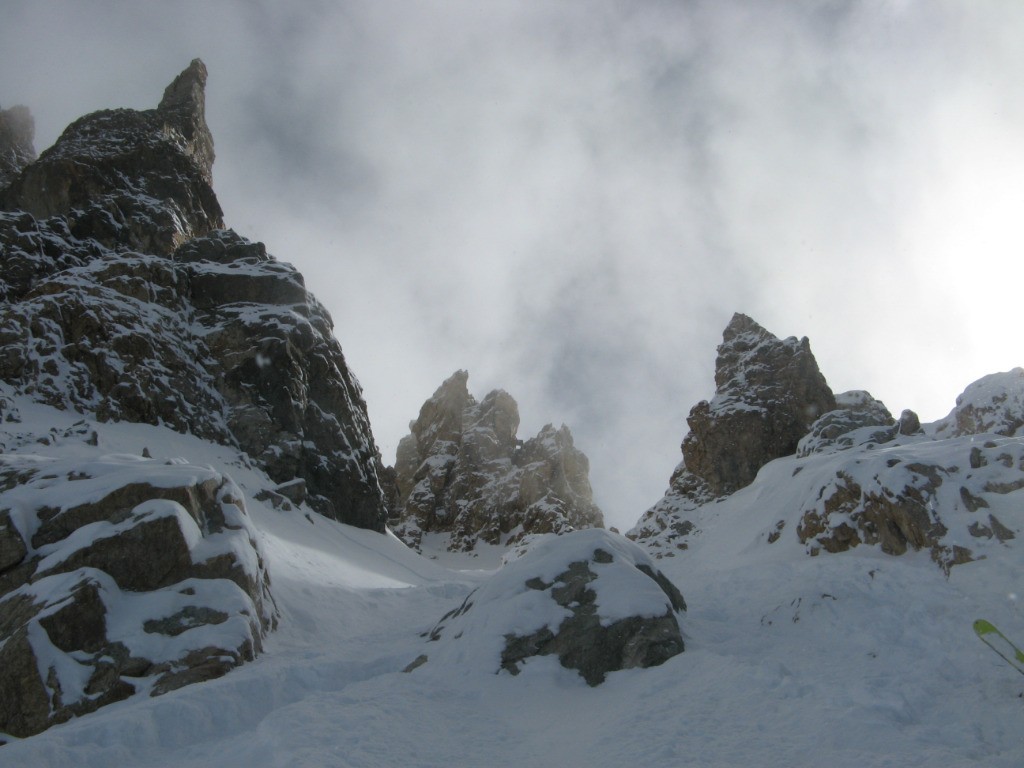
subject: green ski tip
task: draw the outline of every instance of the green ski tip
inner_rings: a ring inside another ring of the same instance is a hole
[[[980,636],[995,633],[999,634],[995,626],[986,620],[980,619],[974,622],[973,626],[976,633]]]
[[[980,619],[974,622],[973,627],[977,636],[997,654],[1006,661],[1018,671],[1024,674],[1024,653],[1011,641],[991,623],[986,620]]]

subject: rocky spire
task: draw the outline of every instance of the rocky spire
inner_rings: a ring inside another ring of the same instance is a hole
[[[210,184],[214,145],[204,118],[206,68],[197,58],[165,90],[159,109],[149,110],[114,109],[92,113],[72,123],[53,146],[22,172],[6,190],[0,190],[0,210],[24,210],[38,219],[67,215],[73,236],[92,239],[108,247],[167,256],[186,241],[224,227],[222,211]]]
[[[492,544],[507,544],[524,535],[603,526],[603,516],[592,500],[587,457],[575,447],[568,427],[545,426],[537,436],[524,442],[516,438],[520,420],[517,402],[504,390],[493,390],[479,402],[467,390],[468,372],[460,370],[447,379],[423,405],[417,419],[410,424],[410,433],[399,443],[395,468],[397,495],[396,533],[416,547],[424,531],[448,534],[451,549],[472,550],[479,539]]]
[[[377,473],[380,462],[359,384],[348,368],[329,314],[306,289],[301,273],[268,255],[264,246],[223,228],[221,210],[208,180],[214,146],[203,117],[206,68],[196,59],[167,87],[158,108],[144,111],[121,109],[97,112],[73,122],[54,145],[23,170],[0,198],[9,211],[0,216],[0,381],[38,400],[95,415],[98,419],[159,424],[241,449],[278,484],[321,514],[354,525],[384,532],[386,509]]]
[[[681,450],[688,470],[704,480],[715,495],[726,495],[751,483],[761,466],[776,458],[795,453],[800,440],[819,416],[836,408],[835,398],[818,367],[807,338],[780,340],[746,315],[735,313],[724,332],[716,362],[715,380],[717,388],[713,400],[699,402],[691,411],[687,421],[691,431],[684,439]]]
[[[0,109],[0,189],[8,186],[22,169],[36,158],[34,146],[34,121],[28,107],[18,105],[5,110]]]
[[[201,59],[196,58],[175,79],[165,90],[163,97],[158,107],[158,112],[182,135],[186,142],[187,152],[195,161],[207,183],[212,183],[212,167],[214,160],[213,139],[205,120],[205,87],[207,79],[207,69]]]

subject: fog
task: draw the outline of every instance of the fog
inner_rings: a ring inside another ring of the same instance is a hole
[[[609,523],[627,529],[667,486],[692,405],[712,395],[715,348],[733,311],[744,311],[778,336],[806,336],[833,390],[867,389],[896,413],[911,407],[926,421],[943,417],[968,382],[1024,363],[1018,341],[1024,189],[1024,3],[926,0],[841,2],[303,2],[86,3],[6,0],[0,11],[0,106],[26,103],[35,115],[37,150],[50,145],[73,118],[104,107],[153,108],[172,78],[198,55],[208,66],[207,116],[217,147],[213,182],[229,225],[297,267],[332,315],[345,355],[363,386],[377,440],[387,463],[422,403],[453,370],[467,369],[475,396],[503,387],[519,402],[524,438],[548,422],[567,424],[591,462],[591,482]]]

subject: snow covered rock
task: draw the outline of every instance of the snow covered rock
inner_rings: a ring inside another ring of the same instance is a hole
[[[674,470],[664,497],[643,514],[628,536],[635,540],[642,540],[663,557],[687,548],[688,538],[698,530],[695,521],[699,508],[750,484],[761,467],[776,458],[796,453],[804,436],[819,416],[837,410],[837,401],[818,368],[807,339],[779,339],[745,315],[736,312],[723,333],[723,343],[718,347],[715,373],[716,395],[709,401],[702,401],[692,408],[687,420],[690,430],[682,442],[683,461]]]
[[[220,208],[210,184],[214,146],[204,119],[206,68],[197,59],[169,85],[155,111],[107,110],[80,118],[0,195],[0,263],[0,380],[47,404],[94,414],[97,418],[165,425],[244,450],[279,484],[304,479],[309,505],[323,514],[353,525],[384,531],[386,511],[376,471],[380,464],[360,387],[348,369],[328,313],[306,289],[300,273],[267,254],[265,247],[224,229]]]
[[[277,621],[269,580],[257,536],[247,518],[241,493],[231,480],[214,469],[125,455],[103,455],[97,447],[90,458],[58,458],[19,452],[0,454],[0,731],[22,737],[145,690],[155,696],[190,683],[217,677],[261,651],[263,637]]]
[[[1017,367],[1010,371],[988,375],[969,385],[962,394],[957,397],[955,406],[949,415],[935,424],[935,435],[942,437],[949,437],[990,433],[1006,436],[1013,436],[1019,433],[1024,425],[1024,368]]]
[[[880,444],[890,441],[901,431],[901,427],[881,401],[875,399],[866,391],[858,390],[840,394],[836,398],[838,408],[823,415],[812,424],[809,432],[798,443],[797,456],[804,456],[819,452],[842,450],[869,443]]]
[[[807,545],[809,553],[846,551],[861,544],[878,545],[886,554],[901,555],[909,551],[925,550],[946,573],[954,566],[985,556],[985,549],[1014,540],[1020,531],[1024,481],[1024,440],[1017,438],[991,439],[979,445],[968,437],[936,441],[924,439],[878,451],[869,451],[836,465],[830,478],[810,485],[806,505],[796,529],[800,542]]]
[[[119,247],[166,256],[186,240],[223,227],[222,211],[211,186],[213,143],[203,117],[206,67],[196,59],[168,88],[157,110],[114,109],[92,113],[72,123],[53,146],[43,152],[36,161],[26,166],[0,198],[0,207],[9,210],[23,210],[40,219],[65,215],[75,238],[91,238],[110,248]]]
[[[563,667],[577,670],[591,687],[604,681],[608,673],[618,670],[659,665],[685,649],[677,618],[686,608],[682,594],[654,565],[643,549],[616,534],[596,529],[548,537],[530,548],[523,557],[510,563],[466,598],[462,605],[442,618],[429,633],[429,640],[439,644],[418,661],[464,666],[477,671],[518,673],[533,657],[556,656]]]
[[[0,190],[9,185],[21,170],[36,158],[34,146],[34,121],[28,108],[24,106],[15,106],[8,109],[0,109]]]
[[[460,370],[444,382],[424,406],[399,445],[394,468],[399,512],[394,531],[412,546],[418,548],[423,532],[446,533],[450,550],[471,551],[478,540],[493,544],[512,544],[521,536],[540,533],[555,533],[604,525],[600,510],[593,504],[587,457],[575,447],[568,427],[545,426],[537,436],[524,442],[515,438],[519,423],[518,405],[508,393],[496,389],[478,403],[467,390],[468,373]]]
[[[818,368],[807,339],[778,339],[747,316],[736,313],[723,333],[723,343],[719,346],[715,372],[716,392],[712,400],[698,403],[687,418],[690,431],[683,440],[682,451],[687,469],[704,480],[714,495],[726,495],[749,484],[763,465],[775,458],[795,453],[800,440],[820,415],[836,408],[835,398]]]

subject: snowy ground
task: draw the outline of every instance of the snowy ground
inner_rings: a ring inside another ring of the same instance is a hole
[[[499,553],[431,560],[412,553],[393,538],[350,528],[301,512],[277,512],[251,499],[267,481],[224,449],[161,429],[135,425],[100,425],[100,445],[110,451],[178,456],[228,472],[247,494],[248,510],[263,536],[282,622],[261,657],[218,680],[184,688],[158,698],[135,698],[0,748],[0,766],[245,766],[618,766],[625,765],[772,766],[1014,766],[1024,765],[1024,679],[979,642],[970,628],[975,617],[987,617],[1012,637],[1024,640],[1024,613],[1017,599],[1024,548],[1001,547],[984,560],[955,567],[948,580],[923,552],[895,559],[865,545],[845,554],[808,557],[796,541],[764,546],[761,533],[779,517],[755,495],[741,493],[715,508],[687,553],[657,563],[682,591],[690,608],[683,620],[687,651],[658,668],[613,673],[596,689],[549,659],[531,661],[517,678],[432,662],[406,675],[401,670],[430,647],[421,635],[499,566]],[[33,418],[59,428],[81,417],[25,405],[23,429],[35,429]],[[48,454],[74,453],[77,444],[56,442]],[[8,443],[7,450],[39,450]]]

